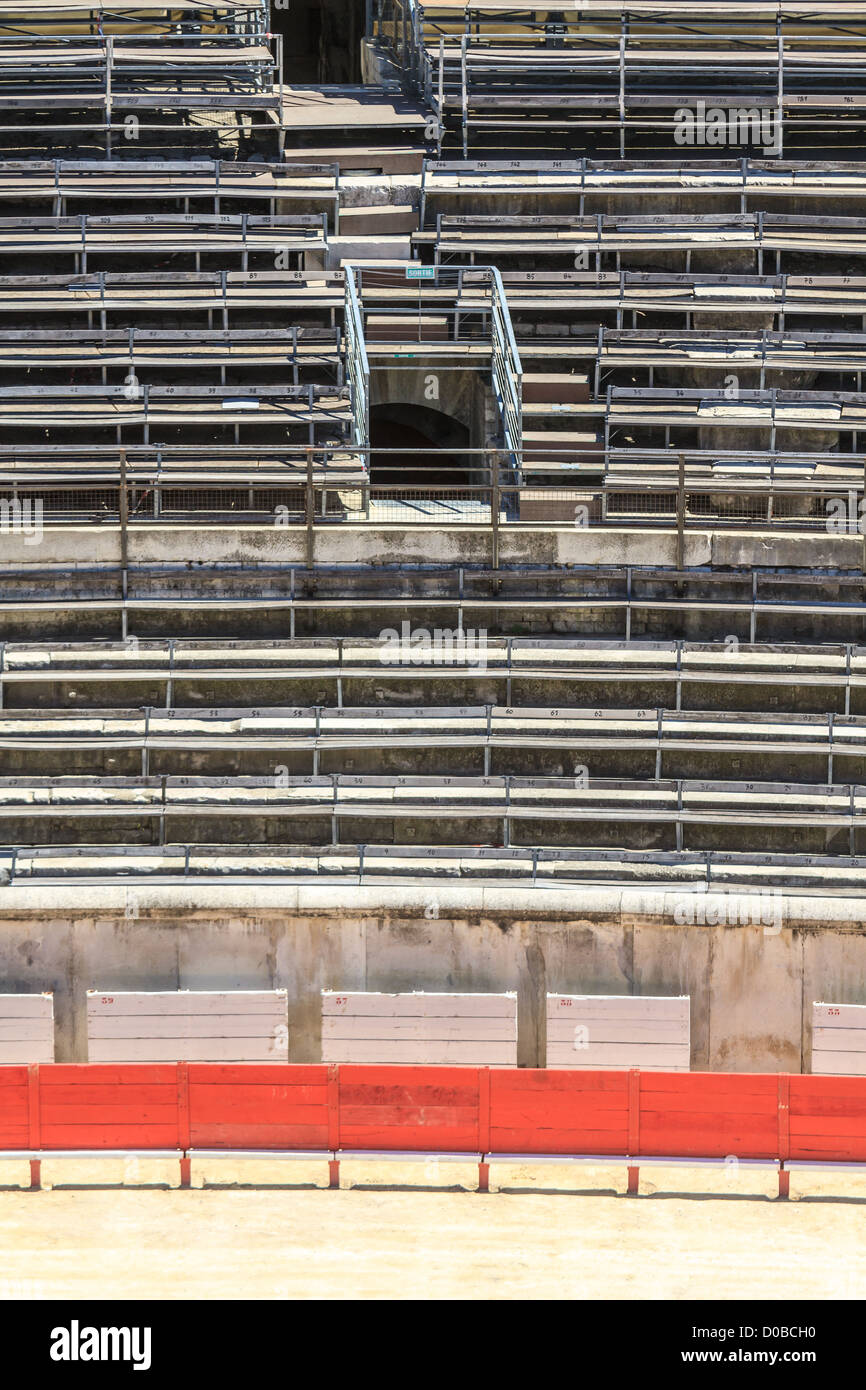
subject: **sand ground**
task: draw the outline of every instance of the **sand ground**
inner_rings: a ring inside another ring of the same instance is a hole
[[[460,1164],[344,1162],[340,1192],[302,1185],[325,1182],[324,1164],[212,1162],[194,1169],[193,1191],[130,1184],[177,1182],[177,1164],[135,1160],[78,1163],[57,1160],[44,1164],[45,1191],[0,1190],[0,1299],[87,1298],[397,1298],[401,1299],[618,1298],[779,1298],[860,1299],[866,1297],[866,1178],[809,1173],[792,1179],[792,1201],[775,1201],[773,1174],[733,1174],[716,1170],[644,1169],[639,1198],[624,1195],[625,1172],[611,1167],[572,1169],[551,1165],[491,1170],[491,1194],[474,1192],[476,1171]],[[0,1184],[25,1182],[25,1164],[2,1163]]]

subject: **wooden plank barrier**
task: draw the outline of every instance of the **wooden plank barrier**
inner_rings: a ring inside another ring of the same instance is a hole
[[[49,1063],[54,1061],[54,1036],[53,993],[34,994],[0,994],[0,1065],[19,1063]]]
[[[47,1157],[172,1157],[181,1163],[181,1186],[189,1186],[192,1159],[204,1157],[320,1160],[329,1164],[330,1186],[339,1186],[339,1164],[346,1159],[404,1160],[433,1158],[478,1164],[479,1188],[486,1191],[490,1164],[553,1162],[626,1165],[629,1191],[637,1194],[641,1168],[650,1165],[706,1165],[771,1169],[778,1174],[780,1195],[786,1196],[792,1169],[866,1169],[866,1078],[851,1076],[569,1070],[472,1067],[185,1063],[0,1065],[0,1159],[30,1159],[32,1189],[40,1187],[40,1162]]]
[[[124,992],[90,990],[87,994],[88,1059],[92,1062],[138,1062],[187,1061],[264,1062],[286,1060],[288,1045],[286,990],[210,992],[206,991]]]
[[[625,1067],[688,1071],[690,1063],[690,1000],[688,996],[670,997],[547,994],[547,1066],[561,1069],[621,1069]]]
[[[337,1063],[490,1066],[517,1066],[517,993],[388,993],[322,990],[322,1055],[324,1061]]]
[[[815,1002],[812,1013],[812,1075],[866,1075],[866,1005],[841,1005]]]

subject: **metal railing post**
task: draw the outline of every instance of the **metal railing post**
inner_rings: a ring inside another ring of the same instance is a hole
[[[308,446],[306,450],[305,526],[305,565],[308,570],[312,570],[314,566],[314,535],[315,513],[315,500],[313,476],[313,448]]]
[[[677,514],[677,530],[676,567],[678,575],[682,573],[684,566],[684,538],[685,516],[685,462],[684,455],[680,453],[678,461]]]
[[[121,588],[122,605],[121,614],[121,636],[125,642],[127,635],[127,611],[126,607],[128,592],[128,503],[127,480],[127,458],[125,450],[121,450],[119,456],[119,495],[118,499],[119,511],[120,536]]]

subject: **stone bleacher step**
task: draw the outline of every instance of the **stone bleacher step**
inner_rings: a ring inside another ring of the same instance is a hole
[[[418,212],[409,205],[403,204],[384,204],[378,205],[340,208],[340,231],[345,235],[406,234],[416,231],[418,226]]]
[[[394,315],[370,313],[367,318],[365,328],[366,339],[370,342],[401,342],[446,341],[450,335],[448,318],[444,315],[423,315],[421,320],[422,332],[419,338],[418,321],[417,316]]]
[[[535,403],[567,406],[573,403],[586,403],[590,401],[590,396],[588,375],[584,373],[523,373],[523,399],[524,407]]]
[[[585,462],[594,467],[592,459],[584,459],[585,455],[603,455],[603,437],[600,432],[592,430],[524,430],[522,435],[524,464],[532,464],[536,472],[538,465],[543,464],[553,472],[565,465],[572,467],[577,463]],[[601,467],[601,456],[597,464]]]

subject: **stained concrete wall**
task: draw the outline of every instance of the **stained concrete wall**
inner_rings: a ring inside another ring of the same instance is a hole
[[[866,1003],[866,902],[860,899],[778,898],[780,929],[734,925],[733,898],[715,894],[725,925],[678,925],[675,912],[682,895],[616,889],[528,889],[470,884],[363,887],[345,885],[150,887],[0,888],[0,992],[54,990],[58,1061],[86,1061],[86,988],[173,989],[286,988],[289,996],[289,1059],[300,1063],[321,1060],[320,989],[518,991],[519,1065],[544,1065],[544,997],[547,992],[691,995],[691,1069],[809,1071],[812,1002]]]
[[[305,533],[302,526],[160,526],[137,525],[128,532],[130,565],[167,563],[187,567],[217,563],[305,565]],[[418,527],[351,525],[316,526],[314,555],[318,564],[486,564],[491,560],[490,528],[471,525]],[[581,528],[549,524],[500,529],[500,555],[502,566],[526,564],[672,566],[676,556],[676,534],[673,529]],[[727,568],[745,566],[859,570],[862,562],[863,538],[814,530],[784,534],[754,530],[714,530],[710,524],[704,529],[691,529],[685,534],[684,567],[706,566]],[[64,573],[120,563],[120,528],[69,525],[61,528],[46,527],[40,544],[17,532],[0,537],[0,575],[6,569],[43,576],[49,567]]]

